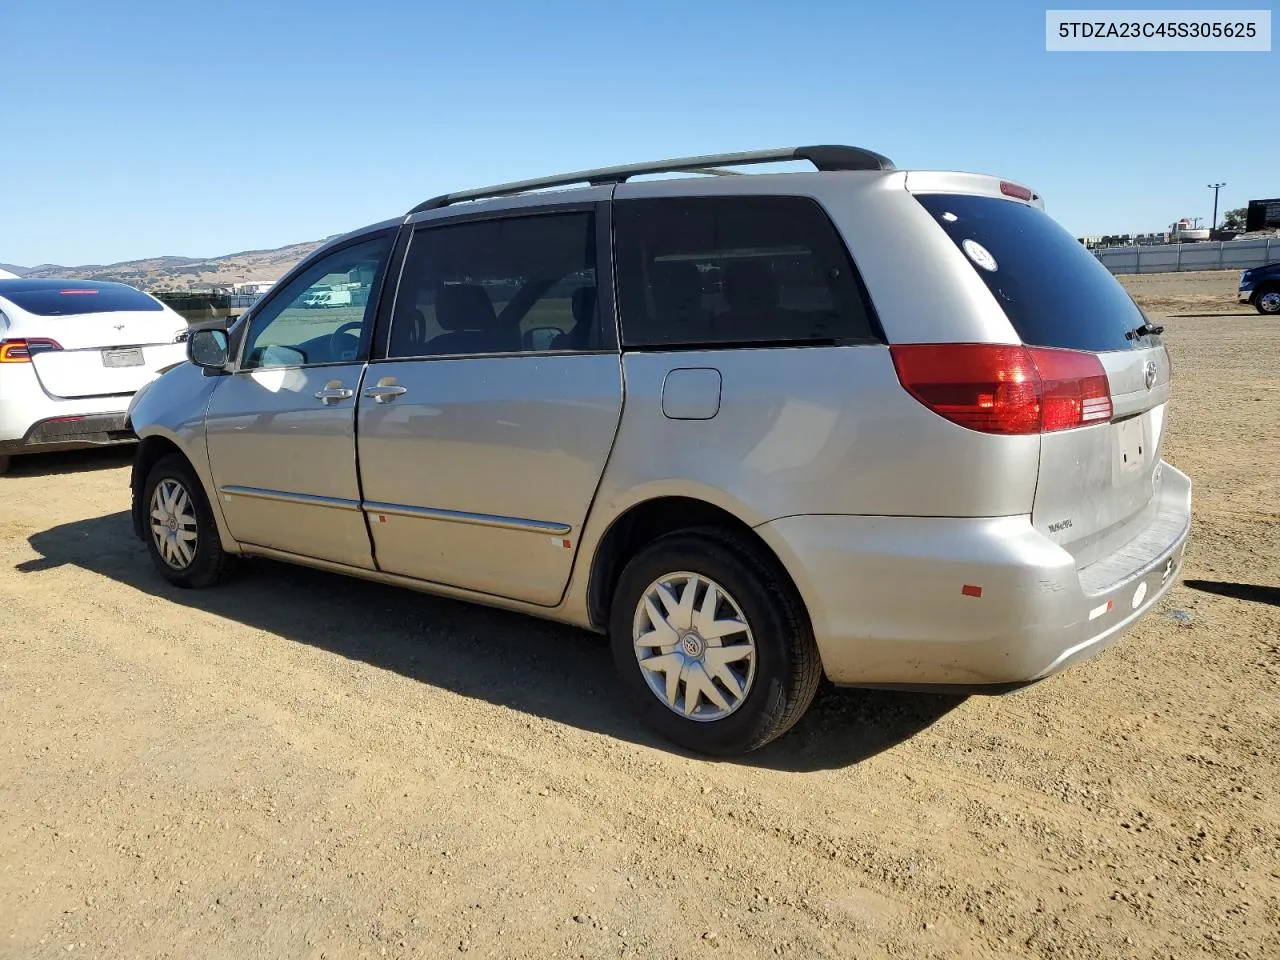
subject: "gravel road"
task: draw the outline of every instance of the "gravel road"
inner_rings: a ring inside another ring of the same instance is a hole
[[[0,490],[0,957],[307,957],[825,957],[1262,958],[1280,954],[1280,325],[1230,305],[1235,273],[1131,280],[1133,291],[1166,320],[1176,379],[1167,457],[1196,481],[1195,525],[1183,583],[1122,642],[1086,665],[1006,698],[959,698],[827,690],[793,734],[741,762],[713,762],[679,753],[641,730],[616,696],[607,649],[594,637],[537,621],[263,561],[215,591],[181,592],[163,584],[129,529],[128,451],[38,457],[17,462]]]

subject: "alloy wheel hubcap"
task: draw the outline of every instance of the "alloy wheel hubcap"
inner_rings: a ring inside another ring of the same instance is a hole
[[[1280,293],[1267,293],[1262,296],[1260,302],[1264,310],[1268,312],[1280,312]]]
[[[633,649],[648,688],[666,707],[684,718],[703,722],[720,720],[737,710],[750,692],[756,668],[756,645],[750,626],[734,598],[712,579],[692,572],[676,572],[657,579],[646,589],[637,607],[633,623]]]
[[[150,518],[152,537],[159,554],[166,564],[177,571],[189,566],[194,559],[198,540],[197,531],[197,521],[193,502],[187,490],[179,481],[167,478],[158,483],[153,492],[150,505]]]

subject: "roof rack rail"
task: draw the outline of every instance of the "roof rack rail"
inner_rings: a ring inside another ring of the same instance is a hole
[[[585,183],[593,186],[622,183],[631,177],[650,174],[688,172],[720,176],[737,175],[736,171],[721,169],[725,167],[797,160],[810,161],[818,171],[877,170],[894,170],[894,164],[885,156],[864,148],[842,145],[815,145],[789,148],[682,158],[601,168],[515,182],[437,196],[419,204],[409,211],[410,215],[459,202],[514,195],[534,190]]]

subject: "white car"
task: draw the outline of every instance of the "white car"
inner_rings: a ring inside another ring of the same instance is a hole
[[[167,369],[184,361],[188,326],[183,316],[153,297],[125,284],[56,279],[0,279],[0,474],[6,470],[12,455],[132,442],[137,438],[126,426],[126,410],[134,392]]]

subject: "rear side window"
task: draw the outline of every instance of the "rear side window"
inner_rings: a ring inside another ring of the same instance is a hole
[[[623,345],[627,347],[707,347],[868,342],[878,338],[859,277],[831,222],[816,201],[798,197],[700,197],[622,200],[614,203],[616,256]]]
[[[122,284],[50,284],[46,282],[32,283],[13,286],[0,285],[0,295],[28,313],[40,316],[78,315],[122,311],[162,311],[162,303],[133,288]]]
[[[1141,326],[1146,320],[1130,296],[1102,264],[1065,230],[1040,209],[1022,203],[986,196],[926,194],[915,197],[965,254],[966,258],[996,298],[1024,344],[1099,352],[1128,349],[1138,345],[1125,334]]]

